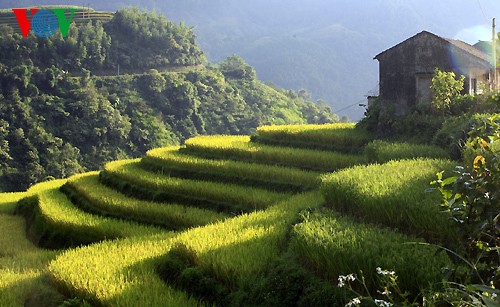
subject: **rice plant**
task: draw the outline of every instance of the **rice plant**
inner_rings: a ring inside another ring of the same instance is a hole
[[[257,128],[257,133],[252,139],[257,142],[265,144],[308,148],[315,149],[333,150],[345,152],[359,151],[370,139],[370,135],[364,130],[360,129],[356,129],[355,124],[336,123],[338,124],[310,125],[294,125],[272,126],[265,126]]]
[[[148,151],[145,157],[142,158],[141,162],[146,168],[160,171],[163,173],[196,179],[211,179],[219,181],[238,183],[271,189],[284,190],[299,190],[311,189],[320,185],[319,172],[306,171],[293,168],[237,161],[208,159],[184,154],[178,151],[179,147],[168,147],[166,148],[160,148]]]
[[[186,245],[194,251],[198,260],[197,266],[218,279],[232,285],[236,285],[243,279],[253,278],[265,270],[280,253],[280,246],[284,241],[291,225],[296,219],[298,212],[308,208],[317,208],[324,202],[320,193],[315,192],[295,196],[270,207],[266,210],[250,213],[202,227],[196,228],[177,234],[163,234],[129,238],[121,240],[110,241],[66,251],[49,265],[50,276],[60,288],[71,294],[97,304],[117,306],[134,306],[138,304],[149,306],[167,305],[172,306],[193,306],[198,303],[182,291],[173,289],[164,283],[156,273],[156,267],[161,260],[160,256],[166,254],[172,247],[180,243]]]
[[[16,192],[14,193],[0,193],[0,214],[11,214],[15,211],[16,204],[20,199],[26,196],[26,192]]]
[[[21,217],[0,214],[0,254],[0,305],[5,306],[23,306],[35,290],[39,290],[44,287],[42,281],[42,277],[49,262],[54,259],[58,252],[45,250],[35,246],[26,237],[25,231],[26,227],[25,220]]]
[[[309,170],[324,171],[332,171],[347,167],[365,163],[365,157],[361,155],[345,154],[334,152],[315,150],[284,147],[271,146],[260,144],[250,142],[250,137],[244,136],[199,136],[185,141],[185,151],[202,156],[211,157],[222,159],[228,159],[252,161],[266,164],[288,166]]]
[[[92,208],[102,215],[107,215],[125,219],[128,219],[144,223],[165,226],[171,229],[175,229],[199,226],[226,219],[227,215],[213,211],[184,206],[172,203],[159,203],[140,200],[128,197],[110,188],[99,183],[98,172],[93,172],[74,176],[68,179],[67,185],[81,197],[80,201],[89,203]]]
[[[148,198],[162,200],[168,198],[188,204],[195,204],[205,206],[213,209],[226,210],[233,212],[259,210],[263,209],[276,202],[285,199],[291,195],[287,193],[280,193],[254,188],[231,184],[175,178],[155,173],[149,172],[141,168],[138,160],[125,160],[108,163],[101,177],[109,176],[107,181],[111,184],[117,183],[131,188],[131,185],[138,187],[135,191],[140,191],[142,195],[134,194],[143,198]]]
[[[376,268],[381,267],[398,273],[398,285],[403,289],[410,291],[415,298],[422,290],[434,287],[441,282],[441,268],[450,264],[448,258],[444,253],[436,254],[437,249],[427,246],[419,245],[417,239],[390,230],[369,225],[360,224],[332,212],[324,211],[323,212],[305,213],[303,222],[294,226],[290,245],[292,250],[298,254],[302,263],[321,276],[335,283],[339,275],[347,275],[353,273],[359,276],[363,274],[368,289],[377,289],[378,283]]]
[[[377,140],[370,143],[365,147],[364,151],[369,161],[374,162],[383,163],[392,160],[410,159],[419,158],[440,158],[444,159],[449,158],[449,154],[443,149],[437,146],[414,144],[399,142],[390,142],[379,140]]]
[[[361,219],[365,221],[399,229],[403,232],[423,237],[433,242],[439,242],[443,243],[454,238],[456,230],[446,216],[440,210],[440,196],[437,192],[427,194],[426,190],[430,187],[429,183],[435,179],[435,174],[444,169],[451,171],[455,165],[452,161],[433,159],[417,159],[411,160],[393,161],[379,165],[359,166],[324,176],[321,189],[326,199],[327,205],[341,212]]]
[[[142,235],[162,232],[162,230],[155,228],[142,226],[135,223],[102,217],[84,212],[75,207],[65,195],[59,191],[60,186],[64,184],[65,180],[39,184],[28,191],[29,192],[37,191],[37,194],[25,200],[19,204],[18,210],[34,222],[29,226],[32,234],[39,242],[39,244],[51,247],[70,246],[82,244],[87,244],[108,239],[124,237],[136,235]]]

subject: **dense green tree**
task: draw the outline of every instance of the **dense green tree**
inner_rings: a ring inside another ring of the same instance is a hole
[[[67,177],[80,172],[99,169],[110,160],[141,156],[151,148],[182,143],[186,139],[199,134],[251,134],[259,125],[290,123],[324,123],[338,120],[331,110],[313,103],[307,98],[296,93],[265,85],[256,78],[255,70],[239,57],[233,56],[216,66],[197,67],[179,73],[165,71],[171,66],[186,66],[199,65],[205,61],[203,54],[196,45],[192,29],[182,24],[176,25],[168,21],[162,16],[133,9],[122,9],[107,23],[89,22],[78,27],[70,27],[68,34],[64,39],[60,33],[48,38],[39,38],[32,34],[25,38],[8,27],[0,26],[0,63],[0,190],[23,190],[35,183],[51,177]],[[118,64],[133,74],[123,74],[119,76],[104,76]]]
[[[221,62],[218,66],[220,70],[226,78],[246,80],[256,80],[256,73],[254,69],[244,61],[241,57],[237,56],[229,56],[225,61]]]
[[[460,96],[464,88],[464,81],[465,77],[461,76],[457,79],[454,72],[444,72],[436,68],[433,76],[432,81],[431,89],[433,93],[432,106],[434,109],[443,112],[449,111],[452,104],[455,99]]]

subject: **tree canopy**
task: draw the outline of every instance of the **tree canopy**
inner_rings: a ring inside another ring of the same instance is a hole
[[[99,22],[70,27],[68,35],[64,38],[59,34],[47,39],[29,35],[26,39],[9,27],[0,26],[0,151],[0,190],[22,190],[32,184],[51,177],[65,177],[82,171],[98,169],[108,161],[141,155],[151,148],[181,143],[187,138],[202,134],[251,134],[259,125],[291,123],[325,123],[339,120],[328,107],[319,106],[294,92],[268,86],[257,80],[254,69],[238,57],[231,57],[216,66],[197,67],[206,60],[196,44],[191,29],[183,25],[175,25],[161,16],[132,8],[119,10],[106,25]],[[125,68],[130,68],[135,74],[107,76],[115,73],[113,67],[118,64]],[[164,66],[198,66],[183,72],[168,72]]]

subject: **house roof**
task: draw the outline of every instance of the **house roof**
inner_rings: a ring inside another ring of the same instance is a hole
[[[439,39],[447,43],[451,44],[460,49],[480,59],[485,61],[490,62],[490,59],[488,55],[475,47],[464,42],[463,41],[446,38],[437,35],[427,31],[423,31],[419,33],[392,47],[382,52],[374,57],[374,59],[378,59],[380,56],[389,51],[397,48],[406,42],[411,40],[418,36],[425,35],[429,35]]]

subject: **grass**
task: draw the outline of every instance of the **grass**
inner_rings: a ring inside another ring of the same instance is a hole
[[[264,126],[257,128],[257,134],[252,138],[257,142],[270,145],[276,145],[298,147],[316,149],[333,150],[345,152],[359,151],[370,139],[370,135],[365,131],[360,129],[356,129],[355,124],[336,123],[338,124],[308,125],[294,125],[272,126]]]
[[[291,225],[297,219],[297,213],[305,209],[319,207],[324,200],[319,192],[296,195],[265,210],[242,215],[228,220],[186,231],[174,236],[170,234],[131,238],[107,242],[66,251],[50,264],[49,269],[51,277],[64,291],[72,295],[84,298],[90,302],[115,306],[135,306],[139,304],[149,306],[193,306],[198,303],[182,291],[173,289],[163,282],[156,273],[156,268],[161,262],[162,258],[175,244],[183,244],[193,250],[196,255],[198,266],[204,271],[227,284],[237,285],[242,279],[253,278],[267,269],[271,262],[279,256],[280,248],[286,241],[286,236]]]
[[[151,169],[175,176],[177,175],[196,179],[210,179],[249,185],[271,189],[293,191],[308,190],[319,186],[320,182],[319,175],[321,173],[301,170],[294,168],[226,160],[215,160],[192,156],[184,154],[178,151],[179,147],[169,147],[165,148],[160,148],[148,151],[145,157],[140,161],[146,168]]]
[[[359,218],[363,221],[399,229],[403,232],[422,237],[436,243],[444,243],[455,238],[455,230],[447,216],[442,213],[439,206],[442,197],[437,193],[426,193],[431,181],[436,178],[436,173],[444,169],[452,171],[455,163],[447,160],[431,159],[416,159],[414,160],[391,161],[385,164],[379,164],[355,167],[324,176],[321,189],[326,197],[327,205],[345,214]]]
[[[200,226],[226,219],[227,215],[213,211],[183,206],[178,204],[168,203],[159,203],[140,200],[128,197],[114,190],[99,183],[98,178],[98,172],[93,172],[74,176],[68,179],[67,185],[80,196],[80,200],[89,203],[93,210],[97,211],[102,215],[106,215],[161,226],[165,226],[171,229],[179,229]]]
[[[334,152],[284,147],[269,146],[250,142],[250,137],[246,136],[200,136],[186,140],[185,144],[187,152],[209,157],[214,157],[222,159],[229,159],[251,161],[265,164],[295,167],[307,170],[325,171],[332,171],[347,167],[365,163],[366,159],[362,155],[345,154]]]
[[[438,158],[445,159],[449,158],[448,152],[441,148],[436,146],[415,144],[400,142],[390,142],[379,140],[377,140],[370,143],[365,147],[364,151],[369,161],[374,162],[383,163],[392,160],[396,160],[420,158]]]
[[[369,225],[364,225],[340,216],[334,213],[325,211],[304,214],[304,221],[294,226],[291,243],[291,249],[296,252],[303,263],[320,275],[335,283],[339,275],[347,275],[353,273],[359,276],[363,275],[369,289],[378,289],[379,285],[376,271],[377,267],[397,272],[399,286],[412,293],[413,297],[417,296],[421,291],[437,285],[441,280],[440,269],[446,265],[451,265],[444,254],[436,255],[436,249],[416,244],[407,244],[419,242],[416,238],[403,235],[390,230]]]
[[[149,172],[141,168],[138,160],[122,160],[107,164],[102,176],[109,176],[107,181],[117,183],[121,181],[121,185],[128,189],[132,185],[140,188],[135,190],[141,190],[142,197],[158,200],[172,199],[188,204],[194,204],[204,206],[213,210],[222,209],[235,213],[246,211],[261,210],[276,202],[284,199],[290,196],[289,194],[280,193],[237,185],[213,182],[174,178],[155,173]],[[139,196],[137,192],[134,192],[135,196]]]

